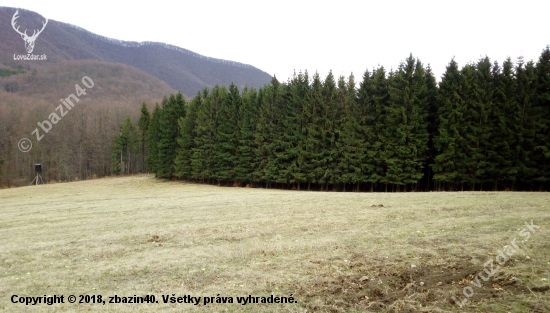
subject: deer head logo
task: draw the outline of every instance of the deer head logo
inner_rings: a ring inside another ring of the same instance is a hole
[[[32,53],[35,45],[35,41],[39,35],[44,29],[48,23],[48,19],[44,20],[46,21],[41,23],[43,24],[41,31],[35,30],[33,31],[33,35],[32,36],[28,36],[26,32],[27,32],[26,28],[24,32],[19,31],[19,26],[16,27],[16,19],[19,18],[18,13],[18,9],[13,16],[12,21],[11,23],[14,30],[21,35],[22,38],[25,42],[25,47],[28,53]]]

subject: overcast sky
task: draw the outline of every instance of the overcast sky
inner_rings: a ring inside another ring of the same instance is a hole
[[[335,76],[354,74],[358,80],[366,69],[371,69],[379,64],[389,69],[394,68],[411,53],[425,64],[430,64],[438,80],[453,56],[460,66],[486,55],[500,63],[510,56],[514,62],[521,54],[527,60],[537,60],[543,48],[550,43],[550,0],[497,1],[475,0],[398,0],[354,1],[350,0],[330,1],[289,0],[271,1],[251,0],[139,1],[96,0],[84,1],[30,0],[1,0],[0,5],[35,11],[47,18],[76,25],[100,35],[127,41],[157,41],[179,46],[207,56],[251,64],[282,80],[291,76],[294,70],[306,69],[311,73],[318,71],[323,78],[331,69]]]

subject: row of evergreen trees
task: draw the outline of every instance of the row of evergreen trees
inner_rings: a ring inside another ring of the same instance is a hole
[[[226,185],[233,184],[242,185],[249,184],[270,187],[324,190],[398,190],[529,190],[550,189],[550,48],[546,47],[536,64],[519,58],[515,65],[509,58],[501,65],[486,58],[459,68],[454,59],[449,63],[440,83],[436,82],[431,70],[411,55],[394,71],[385,72],[384,66],[365,72],[357,88],[353,75],[336,80],[331,72],[323,81],[317,73],[310,78],[307,72],[296,74],[283,84],[274,77],[271,83],[258,90],[246,87],[241,91],[234,85],[205,89],[187,103],[181,94],[172,95],[155,108],[151,116],[145,106],[137,128],[147,133],[134,146],[135,155],[146,155],[147,170],[163,178],[177,177],[188,180]],[[123,123],[121,134],[115,141],[113,156],[120,159],[119,164],[127,162],[122,138],[132,124],[129,119]]]

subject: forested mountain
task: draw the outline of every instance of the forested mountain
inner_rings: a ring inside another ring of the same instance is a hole
[[[537,62],[525,62],[521,57],[514,64],[509,58],[502,63],[492,62],[486,57],[459,68],[454,59],[450,62],[438,86],[430,68],[411,55],[394,70],[387,71],[384,66],[365,72],[357,90],[354,76],[336,78],[330,73],[323,80],[318,74],[298,73],[285,83],[273,78],[270,84],[258,89],[246,88],[241,92],[234,86],[216,86],[198,93],[187,105],[181,97],[172,95],[153,111],[148,128],[147,168],[164,179],[173,177],[200,182],[237,186],[252,185],[269,187],[324,190],[424,191],[431,190],[550,190],[550,47],[546,47]],[[179,121],[179,128],[171,123],[176,115]]]
[[[160,43],[147,42],[141,43],[121,41],[96,35],[76,26],[50,20],[44,27],[45,18],[36,13],[22,9],[0,7],[0,186],[18,186],[27,184],[33,176],[33,163],[44,163],[44,177],[46,181],[67,181],[109,175],[118,164],[111,159],[114,137],[121,131],[119,123],[127,116],[136,119],[140,113],[140,108],[150,110],[165,96],[179,91],[191,96],[204,88],[233,82],[240,86],[262,86],[270,80],[270,75],[249,65],[202,56],[185,49]],[[87,75],[95,84],[85,92],[71,111],[60,112],[60,101],[73,94],[78,94],[74,84],[84,88],[82,80]],[[46,60],[20,60],[15,57],[27,55],[29,46],[12,26],[13,18],[19,31],[31,36],[34,30],[43,30],[36,39],[32,55],[46,56]],[[145,150],[132,167],[132,171],[145,171]],[[21,152],[18,145],[23,138],[29,138],[33,145],[30,152]],[[172,121],[177,126],[177,119]],[[43,130],[39,125],[46,125]]]
[[[113,138],[120,132],[119,123],[126,115],[138,119],[141,105],[146,102],[151,108],[156,102],[160,102],[164,95],[176,92],[164,82],[140,70],[126,65],[87,60],[55,62],[35,69],[29,68],[17,68],[0,72],[0,139],[0,158],[4,160],[0,168],[0,186],[17,186],[29,184],[34,174],[33,163],[44,163],[44,181],[66,181],[110,175]],[[23,137],[32,140],[32,149],[28,152],[23,152],[18,149],[18,143]],[[70,110],[59,101],[65,99],[72,94],[79,99]],[[85,81],[92,88],[87,88],[81,80],[86,76],[94,82]],[[76,91],[75,84],[87,90]],[[36,129],[41,139],[37,141]],[[44,130],[38,125],[45,124]]]
[[[233,83],[241,88],[246,85],[258,88],[269,82],[270,75],[250,65],[203,56],[183,48],[156,42],[131,42],[113,39],[97,35],[76,26],[52,20],[50,20],[36,41],[36,45],[33,54],[47,56],[47,61],[33,61],[33,67],[39,67],[47,63],[54,63],[69,60],[82,60],[86,59],[125,64],[138,68],[164,81],[174,89],[181,92],[187,96],[192,96],[205,87],[212,87],[217,84],[226,85]],[[17,67],[22,62],[13,60],[13,54],[26,54],[24,43],[20,36],[12,28],[11,21],[16,9],[7,7],[0,7],[0,65],[11,67]],[[24,29],[41,29],[44,18],[32,11],[19,9],[19,16],[18,23],[22,24]]]

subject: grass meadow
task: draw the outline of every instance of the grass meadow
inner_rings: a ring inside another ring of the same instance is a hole
[[[339,193],[221,187],[155,179],[151,176],[144,175],[25,187],[0,190],[0,311],[15,312],[296,312],[550,312],[550,197],[547,193],[484,192],[374,193]],[[156,304],[67,303],[68,295],[101,295],[104,301],[115,295],[121,297],[155,295]],[[65,295],[65,304],[28,306],[10,301],[13,295],[24,296]],[[231,297],[234,303],[212,303],[196,305],[183,303],[164,303],[162,296]],[[293,296],[296,303],[278,304],[238,304],[237,296]],[[453,297],[460,302],[466,300],[461,309]]]

